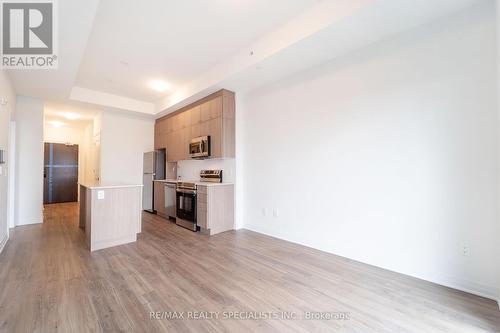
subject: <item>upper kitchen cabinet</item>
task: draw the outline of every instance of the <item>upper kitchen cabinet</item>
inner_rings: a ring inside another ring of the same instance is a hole
[[[191,139],[201,136],[210,136],[211,140],[211,154],[210,158],[234,158],[235,154],[235,97],[234,93],[226,90],[221,90],[156,121],[155,132],[155,147],[167,149],[167,161],[174,162],[181,160],[189,159],[188,149]]]
[[[167,122],[166,118],[156,122],[155,125],[155,149],[159,149],[166,148],[166,140],[167,126]]]
[[[201,120],[202,122],[211,120],[222,116],[223,110],[223,98],[222,96],[218,96],[202,104],[201,105]]]
[[[201,105],[198,105],[190,109],[190,114],[191,126],[194,126],[201,123]]]
[[[180,128],[182,129],[187,128],[191,126],[191,110],[189,109],[179,114],[180,120]]]

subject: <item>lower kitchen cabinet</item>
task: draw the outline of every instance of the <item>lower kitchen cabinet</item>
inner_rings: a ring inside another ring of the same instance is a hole
[[[197,223],[200,227],[202,231],[212,235],[227,231],[234,229],[234,185],[230,184],[220,184],[216,185],[197,185]]]
[[[155,181],[154,184],[154,209],[157,213],[158,215],[163,217],[167,217],[166,213],[165,200],[165,183]]]

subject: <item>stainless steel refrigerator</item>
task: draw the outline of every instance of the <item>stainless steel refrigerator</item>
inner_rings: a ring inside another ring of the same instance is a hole
[[[151,212],[154,212],[154,187],[153,180],[162,180],[166,178],[166,149],[162,149],[151,152],[144,153],[143,164],[143,210]]]

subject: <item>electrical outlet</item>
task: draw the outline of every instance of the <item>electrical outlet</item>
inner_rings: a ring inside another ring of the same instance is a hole
[[[266,208],[262,208],[261,211],[262,215],[265,217],[267,214]]]
[[[462,249],[462,253],[464,257],[469,257],[471,254],[471,250],[469,245],[467,244],[463,244]]]
[[[105,192],[101,190],[99,191],[98,191],[97,195],[97,199],[100,200],[104,200],[105,198]]]
[[[273,214],[274,218],[280,217],[279,216],[279,210],[278,208],[274,208],[273,210]]]

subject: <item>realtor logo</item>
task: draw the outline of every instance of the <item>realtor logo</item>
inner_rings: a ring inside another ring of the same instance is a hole
[[[2,56],[1,67],[15,69],[57,69],[56,40],[56,19],[55,4],[54,0],[32,0],[29,2],[24,2],[17,0],[1,0],[2,35]]]

